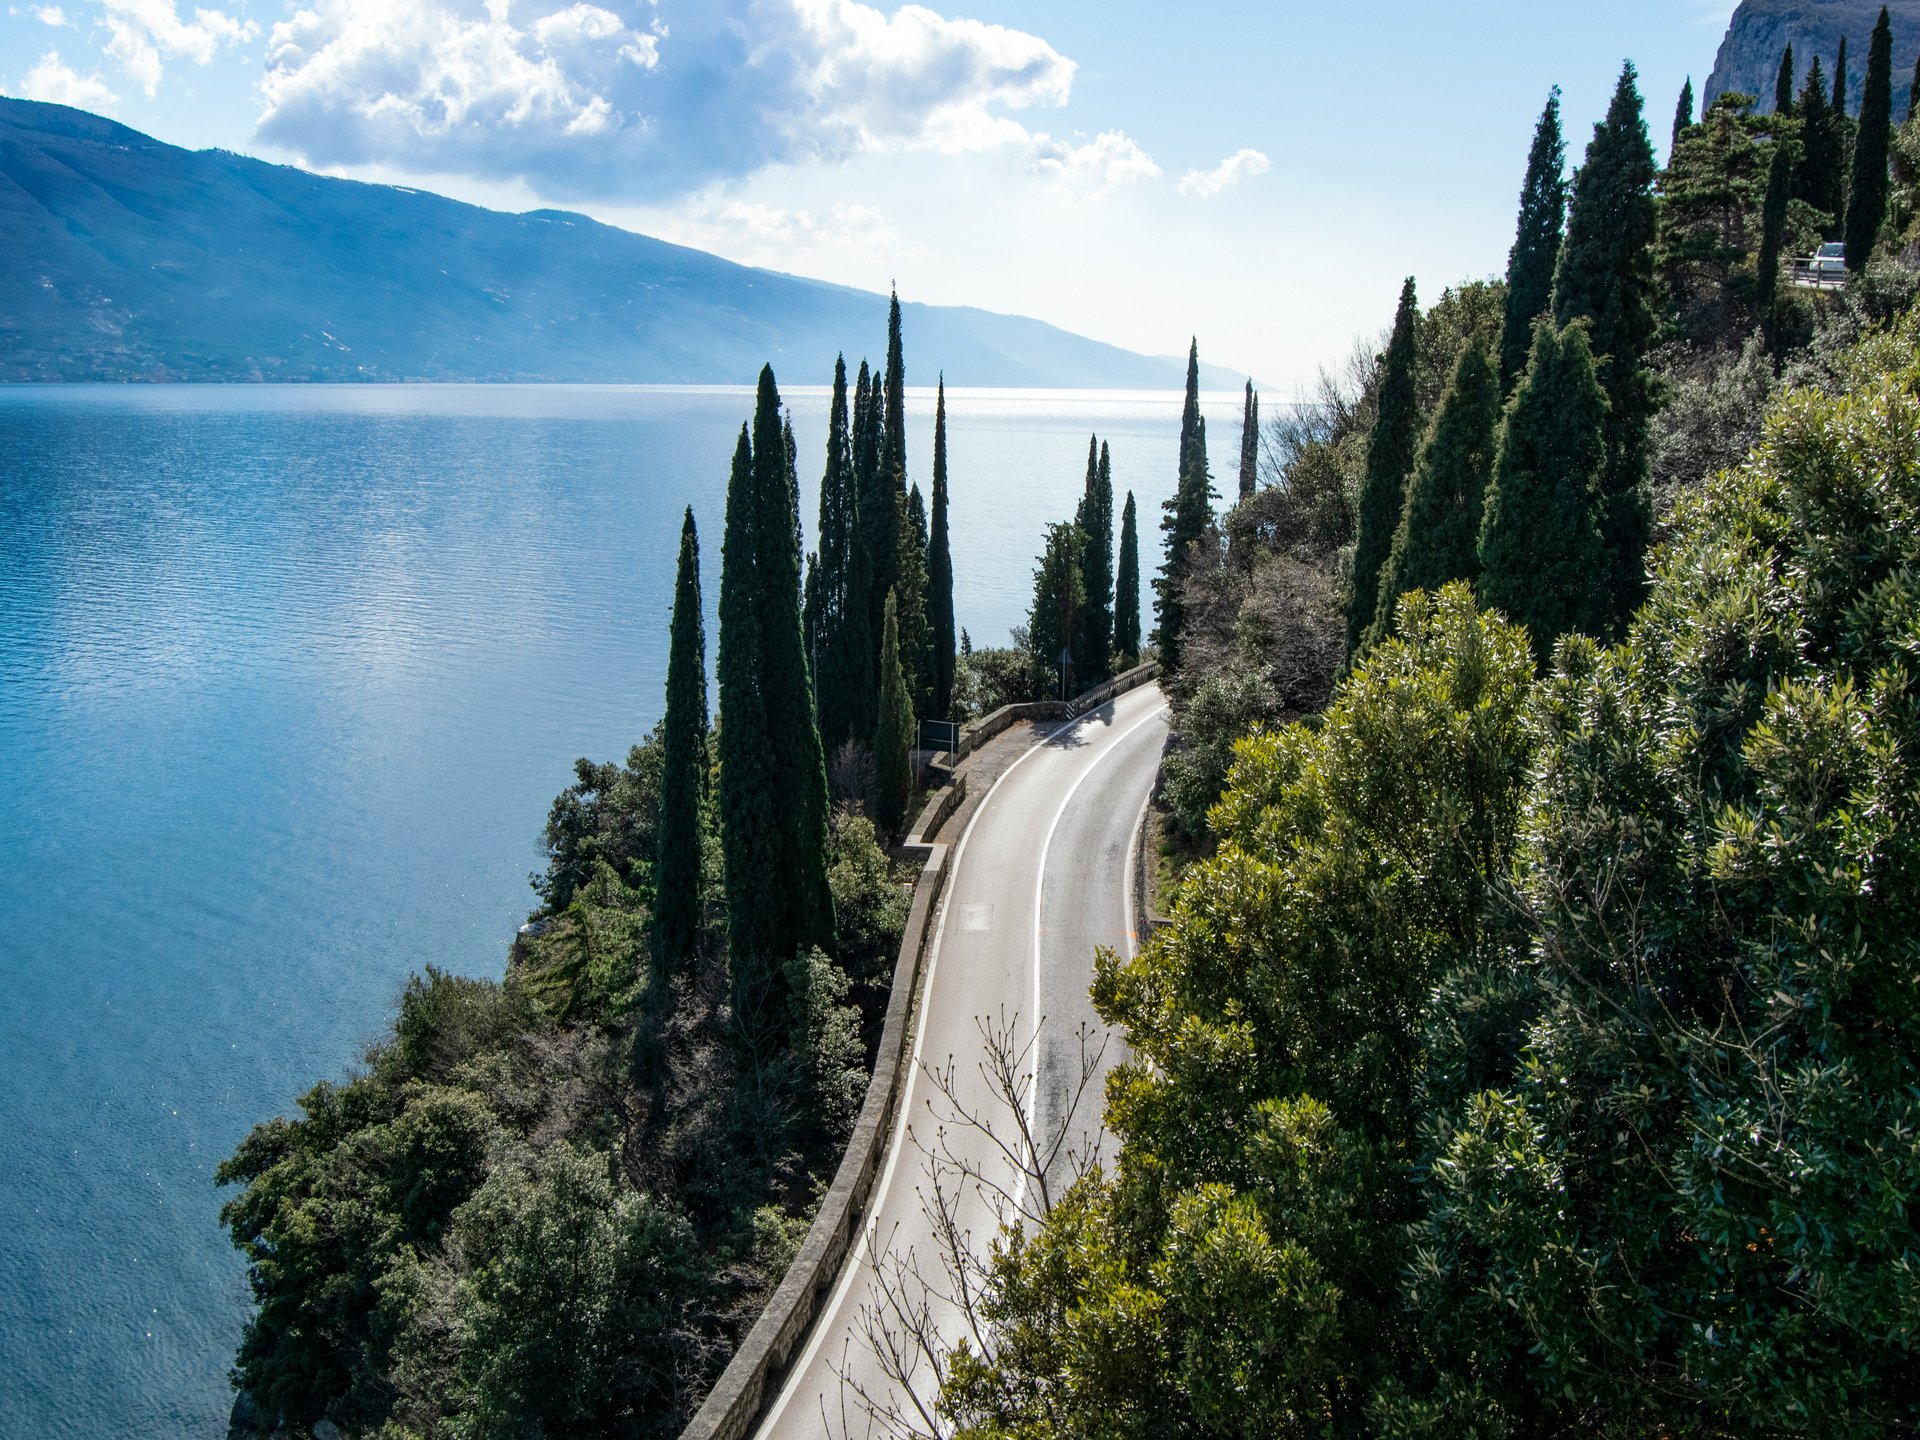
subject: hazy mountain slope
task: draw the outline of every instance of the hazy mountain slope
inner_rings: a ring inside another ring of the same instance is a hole
[[[1863,87],[1868,43],[1883,0],[1744,0],[1733,15],[1705,90],[1706,104],[1723,92],[1736,91],[1759,96],[1759,110],[1771,112],[1776,78],[1784,47],[1791,42],[1795,50],[1797,88],[1818,54],[1830,87],[1841,36],[1848,38],[1849,108],[1857,114]],[[1916,56],[1920,54],[1920,0],[1887,0],[1893,35],[1893,111],[1896,122],[1905,119]]]
[[[187,152],[83,111],[0,98],[0,379],[511,380],[747,383],[767,359],[792,383],[825,383],[835,353],[877,354],[884,346],[885,297],[747,267],[556,211],[507,216],[422,192],[336,180],[219,151]],[[1032,321],[968,309],[906,305],[913,383],[930,383],[938,366],[957,384],[1172,388],[1182,383],[1182,361],[1142,357]],[[1240,377],[1213,369],[1208,385],[1237,388]]]

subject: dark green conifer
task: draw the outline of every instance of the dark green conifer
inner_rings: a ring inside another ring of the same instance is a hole
[[[697,529],[690,505],[684,517],[671,622],[654,871],[654,974],[661,981],[697,956],[702,932],[703,852],[701,811],[706,799],[708,770],[708,697]]]
[[[1116,572],[1116,601],[1114,628],[1114,647],[1123,669],[1131,669],[1139,663],[1141,651],[1141,607],[1139,549],[1136,507],[1133,493],[1128,491],[1123,509],[1119,553]]]
[[[865,739],[870,730],[865,720],[871,707],[869,676],[873,647],[866,608],[853,453],[853,439],[844,356],[836,360],[825,468],[820,492],[818,563],[812,577],[814,625],[810,646],[823,747],[829,755],[850,739]]]
[[[1081,569],[1085,602],[1073,645],[1079,688],[1086,689],[1109,678],[1113,643],[1113,507],[1110,461],[1096,439],[1090,439],[1087,475],[1075,522],[1082,531]]]
[[[720,604],[720,818],[727,877],[729,952],[735,1022],[747,1047],[757,1049],[789,1033],[792,1019],[785,962],[816,947],[830,954],[836,949],[831,895],[826,879],[827,803],[824,762],[813,711],[802,632],[795,470],[774,375],[769,366],[761,374],[752,431],[743,428],[729,487]]]
[[[1482,570],[1478,598],[1528,628],[1537,660],[1544,665],[1558,637],[1573,630],[1594,634],[1609,623],[1609,600],[1604,587],[1603,488],[1606,454],[1604,427],[1608,401],[1599,379],[1584,319],[1559,328],[1545,318],[1539,324],[1528,368],[1509,406],[1485,506],[1479,549]]]
[[[1795,63],[1793,46],[1789,43],[1785,48],[1777,74],[1773,109],[1775,114],[1791,118],[1795,112],[1794,100],[1795,86]]]
[[[914,717],[901,657],[896,597],[890,593],[883,605],[882,645],[879,654],[880,689],[878,722],[873,741],[876,783],[877,824],[887,834],[901,834],[912,797],[911,751],[914,738]]]
[[[1608,622],[1598,633],[1604,640],[1618,637],[1639,602],[1645,586],[1645,553],[1651,530],[1648,441],[1657,396],[1645,360],[1655,335],[1653,252],[1657,215],[1652,189],[1656,171],[1632,64],[1625,64],[1606,118],[1597,127],[1573,188],[1566,239],[1556,277],[1553,312],[1558,329],[1585,317],[1592,327],[1586,342],[1599,359],[1600,379],[1610,401],[1606,421],[1606,463],[1603,478],[1604,593],[1609,597]]]
[[[1502,405],[1498,378],[1491,360],[1479,343],[1464,345],[1413,475],[1379,590],[1376,616],[1368,641],[1370,646],[1394,634],[1399,597],[1411,590],[1434,592],[1453,580],[1476,580],[1480,572],[1478,548],[1485,494],[1492,477]]]
[[[1920,116],[1920,57],[1917,57],[1914,73],[1910,83],[1909,104],[1906,114],[1906,121],[1910,123]]]
[[[1841,222],[1844,177],[1841,166],[1841,137],[1838,121],[1830,107],[1821,59],[1816,55],[1801,90],[1798,107],[1801,124],[1801,149],[1794,176],[1794,196],[1824,215],[1823,235],[1833,236]]]
[[[916,714],[927,714],[931,711],[933,678],[931,621],[926,607],[929,584],[928,556],[930,537],[924,500],[917,483],[911,487],[904,506],[899,551],[899,568],[896,602],[899,624],[900,660],[908,681],[908,693]]]
[[[944,379],[941,375],[937,391],[934,445],[932,512],[928,570],[928,596],[933,648],[932,664],[933,676],[930,717],[942,719],[952,718],[956,661],[955,619],[952,564],[949,536],[948,446],[944,402]]]
[[[1554,87],[1536,127],[1523,184],[1515,243],[1510,250],[1502,326],[1500,379],[1503,394],[1510,393],[1527,361],[1534,321],[1551,303],[1554,277],[1563,235],[1567,192],[1564,174],[1565,147],[1560,122],[1560,91]],[[1691,123],[1691,88],[1689,83],[1685,106]]]
[[[1238,498],[1242,501],[1252,498],[1257,487],[1258,443],[1258,397],[1249,380],[1246,386],[1240,461]]]
[[[1873,254],[1886,213],[1889,185],[1888,171],[1892,100],[1892,45],[1889,14],[1883,5],[1872,35],[1862,96],[1862,107],[1854,142],[1845,231],[1846,259],[1850,271],[1863,270]]]
[[[1669,155],[1677,148],[1684,133],[1694,122],[1695,98],[1690,76],[1686,80],[1677,103],[1673,123]]]
[[[877,373],[870,377],[855,436],[857,500],[869,645],[866,655],[865,708],[854,734],[871,735],[877,715],[878,661],[877,646],[885,598],[899,583],[900,536],[905,519],[903,491],[895,486],[885,436],[885,380]]]
[[[1843,35],[1839,42],[1832,91],[1832,111],[1844,121],[1850,118],[1848,97],[1849,87],[1848,64],[1848,39]]]
[[[1085,537],[1073,522],[1048,525],[1044,546],[1034,577],[1034,599],[1028,618],[1028,639],[1036,674],[1046,679],[1045,689],[1065,700],[1085,687],[1073,657],[1073,639],[1078,632],[1085,600],[1080,561]]]
[[[1797,147],[1791,139],[1783,136],[1775,140],[1762,212],[1761,240],[1757,259],[1756,300],[1761,312],[1763,332],[1769,350],[1774,348],[1777,334],[1779,266],[1792,193]]]
[[[1410,276],[1404,283],[1388,348],[1383,360],[1377,414],[1371,435],[1358,507],[1355,550],[1347,612],[1347,642],[1350,661],[1360,655],[1365,635],[1377,611],[1380,579],[1404,508],[1406,489],[1415,461],[1421,421],[1417,392],[1417,306],[1414,280]]]
[[[1197,338],[1190,347],[1176,489],[1163,506],[1162,531],[1166,539],[1166,553],[1160,575],[1155,582],[1159,646],[1162,665],[1170,672],[1179,669],[1179,648],[1184,619],[1184,587],[1199,554],[1199,547],[1213,525],[1211,476],[1207,457],[1204,420],[1199,409]]]

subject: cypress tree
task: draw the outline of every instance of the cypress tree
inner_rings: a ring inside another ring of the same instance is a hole
[[[1244,501],[1253,497],[1257,484],[1258,438],[1258,397],[1249,380],[1246,386],[1239,477],[1239,500]]]
[[[896,291],[890,297],[887,362],[884,402],[884,462],[898,490],[904,495],[907,484],[906,450],[904,420],[904,366],[901,310]]]
[[[1565,148],[1560,119],[1560,91],[1554,87],[1536,127],[1523,184],[1515,243],[1510,250],[1502,328],[1500,377],[1503,394],[1510,393],[1526,363],[1534,321],[1551,304],[1554,276],[1562,242],[1567,193],[1564,172]],[[1685,102],[1691,123],[1691,82]]]
[[[1849,120],[1847,59],[1848,39],[1843,35],[1839,42],[1832,92],[1832,111],[1842,122],[1842,135],[1846,132],[1845,120]]]
[[[1785,136],[1775,140],[1762,212],[1761,240],[1757,260],[1756,297],[1761,313],[1764,338],[1770,351],[1774,348],[1777,335],[1777,298],[1779,265],[1792,191],[1795,166],[1793,143]]]
[[[1411,590],[1436,591],[1453,580],[1476,580],[1480,572],[1478,545],[1485,494],[1492,477],[1502,405],[1498,378],[1491,360],[1480,344],[1470,342],[1462,349],[1412,479],[1379,590],[1377,612],[1368,643],[1373,645],[1395,633],[1395,614],[1400,596]]]
[[[896,489],[886,460],[884,380],[874,373],[866,388],[866,400],[860,411],[855,440],[857,500],[869,645],[865,657],[864,708],[854,734],[871,735],[877,714],[878,660],[877,646],[885,598],[899,583],[899,545],[904,516],[904,495]]]
[[[1845,230],[1846,260],[1850,271],[1863,269],[1872,256],[1886,212],[1889,184],[1888,168],[1892,102],[1891,81],[1892,47],[1889,13],[1883,5],[1871,39],[1857,133],[1855,137]]]
[[[1910,83],[1909,104],[1906,115],[1906,121],[1911,124],[1916,118],[1920,118],[1920,57],[1917,57],[1914,74]]]
[[[815,947],[832,954],[835,944],[832,900],[826,877],[827,807],[824,761],[814,718],[802,638],[794,463],[773,374],[769,366],[762,370],[751,433],[743,426],[730,481],[723,552],[720,665],[721,732],[720,814],[727,875],[729,954],[735,1020],[744,1042],[753,1050],[786,1035],[792,1018],[784,962]]]
[[[1774,101],[1774,113],[1791,118],[1795,111],[1794,100],[1795,63],[1793,46],[1789,42],[1785,47],[1776,78]]]
[[[1407,484],[1414,466],[1420,419],[1416,385],[1418,315],[1414,281],[1411,276],[1404,283],[1388,348],[1384,359],[1376,419],[1371,435],[1358,509],[1356,543],[1347,609],[1349,659],[1358,658],[1365,635],[1377,612],[1379,583],[1403,511]]]
[[[698,954],[701,936],[702,868],[703,849],[701,811],[707,795],[708,698],[697,529],[690,505],[684,515],[671,624],[654,873],[654,974],[661,980]]]
[[[879,654],[880,683],[878,720],[873,742],[876,780],[877,824],[888,834],[900,835],[912,796],[911,752],[914,735],[913,711],[901,657],[896,597],[889,593],[883,605],[882,645]]]
[[[1114,627],[1114,647],[1124,670],[1139,664],[1141,648],[1140,574],[1137,517],[1134,496],[1129,490],[1123,508],[1120,544],[1116,573],[1116,603]]]
[[[1686,80],[1676,106],[1673,124],[1669,156],[1677,149],[1684,132],[1694,124],[1694,93],[1690,76]]]
[[[1795,172],[1794,196],[1824,214],[1826,221],[1825,236],[1833,236],[1842,218],[1841,137],[1837,120],[1830,107],[1821,59],[1815,56],[1800,94],[1798,108],[1801,121],[1801,153]]]
[[[1204,421],[1199,409],[1197,339],[1191,344],[1183,410],[1178,479],[1174,495],[1163,504],[1162,531],[1166,538],[1166,553],[1160,576],[1155,582],[1161,664],[1170,672],[1179,669],[1180,633],[1184,623],[1184,588],[1196,556],[1195,548],[1208,532],[1213,522],[1211,477],[1207,459]]]
[[[928,566],[929,605],[933,651],[933,679],[930,714],[936,718],[952,718],[956,662],[955,620],[952,564],[949,539],[948,451],[944,401],[944,378],[942,374],[937,389],[931,533]]]
[[[1081,571],[1085,601],[1073,645],[1077,677],[1082,690],[1109,679],[1113,644],[1113,514],[1110,463],[1096,439],[1090,439],[1087,475],[1075,522],[1082,532]]]
[[[1572,630],[1594,634],[1609,622],[1609,598],[1604,590],[1603,477],[1606,463],[1605,420],[1608,405],[1583,320],[1558,328],[1542,319],[1526,373],[1509,406],[1486,502],[1479,544],[1481,602],[1528,628],[1537,661],[1544,666],[1558,637]]]
[[[865,597],[850,413],[844,356],[836,359],[825,467],[820,491],[818,567],[814,590],[815,630],[810,646],[823,747],[829,755],[851,738],[866,738],[869,703],[863,704],[872,650]]]
[[[1084,686],[1073,657],[1073,638],[1078,632],[1085,603],[1081,566],[1084,537],[1078,526],[1071,523],[1049,524],[1034,580],[1034,598],[1028,621],[1029,643],[1037,674],[1048,678],[1063,700]],[[1069,657],[1069,666],[1063,669],[1059,660],[1064,651]]]
[[[899,548],[899,572],[896,596],[901,663],[908,680],[908,692],[916,713],[928,713],[931,707],[933,678],[931,621],[927,611],[929,530],[924,499],[916,482],[905,500]]]
[[[1553,314],[1558,329],[1585,317],[1592,328],[1585,342],[1599,359],[1599,375],[1609,400],[1603,485],[1604,577],[1611,621],[1596,632],[1603,640],[1618,637],[1640,600],[1645,584],[1644,557],[1652,526],[1648,442],[1656,394],[1645,362],[1656,328],[1652,247],[1656,230],[1656,209],[1652,191],[1655,169],[1632,64],[1625,64],[1606,118],[1598,126],[1574,185],[1567,231],[1555,283]]]

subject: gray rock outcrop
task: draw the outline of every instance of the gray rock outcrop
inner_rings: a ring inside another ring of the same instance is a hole
[[[1778,68],[1786,44],[1794,45],[1797,92],[1816,54],[1820,56],[1830,85],[1841,37],[1848,39],[1848,108],[1858,113],[1869,40],[1884,0],[1743,0],[1733,16],[1704,91],[1703,105],[1730,90],[1759,96],[1759,111],[1771,112]],[[1920,55],[1920,0],[1887,0],[1893,35],[1893,113],[1896,124],[1906,119],[1916,57]]]

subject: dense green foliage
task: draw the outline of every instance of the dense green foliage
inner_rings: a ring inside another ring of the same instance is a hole
[[[1847,263],[1853,269],[1863,269],[1873,255],[1886,214],[1889,184],[1888,172],[1892,98],[1892,43],[1889,14],[1883,5],[1871,39],[1860,114],[1855,134],[1844,233]]]
[[[1160,661],[1169,673],[1179,670],[1181,635],[1184,627],[1187,580],[1196,565],[1204,563],[1202,552],[1208,544],[1214,527],[1212,481],[1207,456],[1204,419],[1199,410],[1197,338],[1190,347],[1180,442],[1178,475],[1175,493],[1165,502],[1161,528],[1166,541],[1162,570],[1154,582]]]
[[[1051,698],[1065,699],[1081,689],[1072,659],[1073,645],[1087,602],[1083,576],[1082,554],[1087,540],[1078,526],[1069,522],[1048,525],[1034,576],[1033,600],[1027,620],[1027,643],[1036,680],[1036,690]]]
[[[1386,563],[1400,519],[1422,429],[1416,384],[1416,302],[1414,281],[1410,276],[1404,284],[1384,360],[1356,515],[1356,537],[1347,607],[1348,652],[1356,655],[1377,611],[1380,575]]]
[[[897,612],[894,596],[889,595],[884,609],[880,666],[879,713],[873,748],[876,777],[876,819],[883,832],[899,835],[906,821],[914,787],[910,752],[915,742],[913,710],[901,661]]]
[[[1113,648],[1123,670],[1138,664],[1141,649],[1140,567],[1137,510],[1133,494],[1128,491],[1123,509],[1116,574]]]
[[[1657,184],[1661,202],[1654,254],[1655,271],[1675,311],[1675,324],[1682,338],[1693,344],[1723,344],[1749,334],[1761,315],[1753,257],[1762,240],[1763,203],[1776,147],[1770,132],[1781,123],[1752,114],[1752,96],[1731,92],[1719,96],[1679,144]]]
[[[1095,436],[1090,442],[1086,480],[1074,522],[1082,536],[1081,571],[1084,604],[1076,624],[1072,644],[1076,689],[1081,691],[1104,682],[1112,673],[1114,601],[1113,501],[1110,452]]]
[[[1671,135],[1670,150],[1677,149],[1685,133],[1694,122],[1695,97],[1690,75],[1684,83],[1676,106]]]
[[[1789,42],[1784,48],[1780,65],[1777,70],[1773,106],[1773,112],[1777,117],[1790,118],[1795,114],[1794,85],[1796,74],[1793,45]]]
[[[1528,627],[1537,657],[1544,662],[1560,635],[1573,631],[1596,635],[1607,625],[1602,485],[1607,401],[1598,379],[1584,321],[1559,329],[1544,318],[1538,326],[1528,367],[1510,406],[1486,501],[1479,546],[1481,601]]]
[[[1408,488],[1400,523],[1379,585],[1377,613],[1368,643],[1375,643],[1393,632],[1399,598],[1410,589],[1436,591],[1452,580],[1475,580],[1481,571],[1478,550],[1485,499],[1492,479],[1502,416],[1500,382],[1490,357],[1476,342],[1462,348],[1451,383],[1443,397]]]
[[[1622,631],[1644,588],[1644,556],[1652,522],[1648,488],[1648,433],[1657,393],[1644,363],[1655,333],[1652,248],[1656,233],[1655,168],[1632,64],[1623,69],[1606,117],[1598,124],[1573,187],[1566,235],[1555,280],[1553,314],[1557,327],[1584,317],[1591,324],[1590,344],[1609,403],[1604,429],[1606,458],[1601,487],[1607,639]]]
[[[703,934],[704,809],[709,795],[708,692],[697,530],[690,505],[684,517],[671,624],[665,714],[662,723],[662,763],[654,875],[654,961],[667,974],[694,959]]]
[[[1238,482],[1238,500],[1244,501],[1252,497],[1257,486],[1259,446],[1259,409],[1258,396],[1249,380],[1246,385]]]
[[[1752,459],[1688,494],[1653,562],[1649,601],[1616,648],[1569,637],[1542,679],[1529,635],[1478,609],[1464,585],[1404,601],[1400,632],[1354,670],[1319,721],[1247,738],[1213,822],[1221,846],[1178,890],[1172,926],[1132,960],[1101,956],[1094,999],[1131,1047],[1106,1092],[1119,1158],[1059,1201],[1043,1225],[1003,1233],[983,1306],[992,1353],[966,1345],[947,1378],[943,1413],[966,1436],[1884,1436],[1920,1425],[1916,1186],[1920,1186],[1920,926],[1920,320],[1831,361],[1832,393],[1794,391],[1779,404]],[[1586,327],[1545,325],[1516,409],[1549,357],[1578,379]]]
[[[1509,394],[1527,363],[1535,321],[1549,307],[1563,234],[1566,206],[1565,149],[1560,120],[1560,96],[1557,86],[1549,95],[1534,134],[1522,189],[1516,237],[1509,254],[1500,356],[1501,395]],[[1676,118],[1675,143],[1692,119],[1692,92],[1690,79],[1683,97],[1684,122]]]
[[[1802,154],[1796,174],[1795,197],[1820,215],[1823,236],[1832,236],[1842,216],[1845,184],[1843,118],[1830,105],[1821,59],[1816,54],[1802,87],[1797,109],[1801,125]]]
[[[756,877],[754,884],[728,886],[728,941],[733,1019],[743,1044],[753,1048],[775,1043],[790,1030],[795,997],[788,982],[787,962],[814,949],[834,952],[834,916],[826,875],[827,789],[799,612],[798,486],[775,379],[769,366],[761,372],[751,438],[743,428],[728,495],[720,605],[720,825],[728,875]]]
[[[929,717],[944,719],[953,716],[957,649],[949,520],[948,438],[943,374],[937,387],[933,466],[931,533],[928,554],[928,608],[932,653]]]
[[[578,764],[579,782],[553,803],[538,920],[516,945],[503,983],[429,972],[404,991],[392,1034],[370,1050],[364,1073],[303,1096],[300,1116],[260,1125],[219,1172],[221,1183],[243,1185],[222,1216],[246,1256],[256,1303],[234,1372],[263,1415],[305,1427],[326,1415],[354,1433],[436,1440],[533,1435],[674,1436],[783,1274],[849,1126],[864,1080],[861,1030],[875,1034],[908,900],[864,820],[837,823],[828,860],[849,975],[818,955],[789,963],[798,1003],[790,1042],[777,1057],[743,1057],[732,1041],[720,905],[696,910],[709,933],[669,967],[652,954],[660,840],[669,821],[666,724],[623,765]],[[698,809],[698,849],[718,860],[712,808]]]

